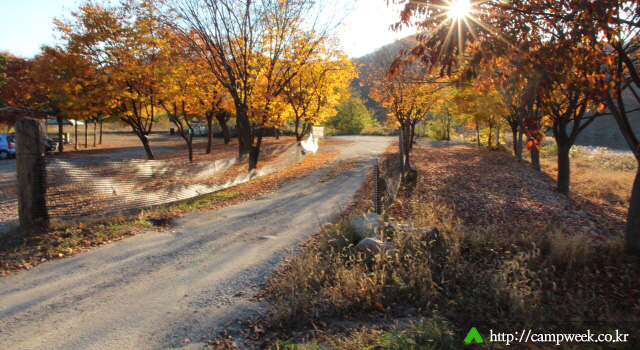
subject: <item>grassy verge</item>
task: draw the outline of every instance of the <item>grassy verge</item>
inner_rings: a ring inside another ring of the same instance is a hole
[[[117,241],[140,232],[150,230],[162,231],[170,226],[171,219],[188,212],[204,210],[213,210],[250,200],[272,192],[294,179],[305,176],[311,172],[326,165],[335,159],[339,152],[334,150],[327,150],[311,155],[299,162],[282,170],[218,192],[202,196],[175,204],[151,208],[129,216],[121,215],[101,220],[91,220],[84,222],[75,222],[53,221],[49,231],[27,237],[22,237],[16,229],[0,236],[0,276],[5,276],[18,271],[31,268],[45,261],[61,259],[95,247]]]
[[[574,147],[570,153],[571,165],[571,190],[573,198],[590,215],[596,218],[614,235],[623,236],[626,225],[626,217],[629,205],[632,185],[636,174],[637,164],[633,156],[613,152],[609,150],[599,148],[590,151],[581,147]],[[557,175],[557,159],[553,144],[548,144],[543,150],[541,161],[542,170],[555,179]]]
[[[511,333],[529,329],[542,333],[602,332],[609,333],[617,329],[630,335],[629,342],[613,344],[563,344],[563,348],[605,348],[634,349],[640,339],[637,325],[640,318],[640,272],[637,258],[627,256],[620,238],[609,238],[589,229],[573,226],[573,220],[563,220],[573,211],[571,203],[549,189],[552,185],[520,165],[508,163],[508,155],[462,146],[454,150],[459,158],[454,160],[446,150],[421,148],[414,149],[413,159],[421,180],[413,189],[405,189],[389,212],[415,227],[436,226],[442,234],[442,241],[425,240],[420,231],[397,230],[388,236],[395,246],[392,253],[368,258],[354,251],[346,214],[324,228],[316,238],[307,244],[303,253],[292,259],[271,280],[266,294],[274,309],[267,324],[281,337],[272,348],[409,349],[449,349],[466,348],[463,340],[472,327],[477,327],[486,340],[489,331]],[[505,344],[486,341],[470,348],[501,349]],[[518,344],[526,348],[557,348],[552,344]],[[520,190],[500,191],[515,181]],[[531,198],[516,182],[530,187]],[[502,219],[498,209],[503,210],[508,221]],[[517,197],[513,202],[507,202],[511,195]]]

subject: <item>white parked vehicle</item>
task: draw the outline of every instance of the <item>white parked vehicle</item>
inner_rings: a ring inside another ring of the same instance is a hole
[[[15,157],[16,147],[16,142],[15,135],[11,134],[0,134],[0,159],[7,159],[11,157]]]

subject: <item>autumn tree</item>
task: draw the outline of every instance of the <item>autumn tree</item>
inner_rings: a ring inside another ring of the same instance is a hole
[[[235,108],[236,126],[239,138],[239,154],[249,153],[249,171],[256,169],[262,136],[269,118],[275,115],[271,110],[274,103],[283,92],[284,87],[297,73],[294,66],[302,66],[307,63],[318,48],[320,40],[326,37],[335,24],[332,17],[319,17],[319,12],[324,2],[305,0],[266,0],[262,1],[220,0],[176,0],[174,4],[180,16],[185,37],[197,36],[199,40],[192,40],[193,45],[208,63],[212,72],[225,89],[229,92]],[[300,38],[301,33],[314,33],[315,40],[305,42],[303,46],[292,45]],[[251,99],[255,96],[258,85],[261,85],[263,101],[259,109]],[[321,19],[323,18],[330,18],[329,22]]]
[[[51,107],[58,123],[59,139],[61,139],[63,119],[75,119],[75,142],[76,150],[78,141],[77,132],[77,120],[85,121],[85,147],[87,140],[87,121],[109,110],[109,106],[105,102],[103,95],[106,90],[104,76],[97,71],[91,62],[84,57],[61,47],[48,47],[44,46],[40,54],[34,58],[34,66],[32,72],[33,77],[45,90]]]
[[[559,48],[585,48],[581,50],[560,50],[553,58],[577,62],[575,74],[587,84],[593,84],[596,88],[589,98],[601,110],[607,109],[612,115],[630,149],[640,165],[640,143],[629,121],[629,113],[640,100],[638,93],[640,77],[636,52],[640,49],[637,36],[640,26],[640,15],[637,2],[612,0],[589,2],[574,0],[558,2],[538,0],[518,0],[509,2],[495,1],[472,2],[468,13],[460,16],[471,21],[458,22],[463,29],[458,34],[460,48],[473,42],[497,43],[503,41],[509,43],[501,34],[506,33],[512,37],[533,38],[540,44],[549,41]],[[441,18],[452,18],[452,9],[446,2],[425,0],[417,1],[398,0],[393,2],[405,5],[398,26],[411,23],[419,13],[423,20],[418,20],[420,29],[435,28],[434,35],[430,33],[424,36],[424,40],[407,54],[410,60],[422,59],[440,63],[443,71],[447,71],[461,54],[444,36],[442,25],[438,22],[436,14],[442,14]],[[631,251],[640,254],[640,170],[634,182],[627,221],[627,242]],[[511,40],[520,48],[529,48],[515,40]],[[396,61],[396,68],[402,66],[404,59]],[[442,54],[430,55],[441,49]],[[571,56],[560,54],[570,52]]]
[[[312,125],[319,125],[328,117],[334,115],[336,107],[348,91],[348,86],[357,73],[354,65],[340,49],[338,44],[333,40],[325,39],[307,63],[299,67],[297,73],[284,87],[283,93],[287,102],[291,107],[291,118],[294,123],[294,131],[299,142],[309,131]]]
[[[559,192],[568,195],[570,186],[570,149],[575,143],[579,134],[603,113],[603,107],[598,111],[593,104],[592,96],[595,92],[595,85],[591,83],[585,74],[585,70],[576,66],[586,64],[597,65],[597,61],[590,61],[583,62],[576,60],[584,56],[576,50],[583,50],[583,48],[575,47],[564,48],[558,45],[547,46],[550,50],[541,50],[540,54],[545,56],[553,54],[564,59],[548,58],[545,62],[545,74],[540,85],[539,100],[540,108],[544,118],[543,124],[550,126],[557,145],[557,163],[558,167],[557,180],[557,188]],[[563,53],[562,50],[568,50],[572,53]],[[596,66],[590,69],[596,70]]]
[[[640,48],[638,37],[640,30],[640,15],[637,1],[617,1],[608,0],[589,3],[584,3],[573,0],[563,3],[564,8],[573,11],[580,9],[582,16],[571,16],[567,10],[556,13],[544,3],[534,2],[533,6],[517,11],[528,13],[534,11],[547,25],[566,26],[573,29],[574,35],[570,38],[579,45],[590,48],[584,51],[585,58],[590,58],[594,64],[577,67],[583,72],[585,81],[595,84],[597,89],[591,98],[600,108],[612,114],[617,125],[635,158],[639,166],[633,185],[627,219],[626,237],[629,249],[636,254],[640,254],[640,141],[630,122],[630,113],[636,111],[640,100],[640,74],[638,70],[640,63],[637,53]]]
[[[522,135],[527,136],[532,159],[536,158],[538,148],[532,146],[541,139],[540,126],[535,124],[540,119],[535,117],[535,108],[537,75],[539,67],[529,58],[530,52],[538,48],[544,38],[535,34],[526,20],[534,21],[536,17],[530,16],[515,24],[503,16],[496,16],[495,1],[472,2],[456,1],[425,0],[417,1],[395,0],[394,3],[404,5],[399,22],[395,25],[396,29],[406,26],[415,26],[418,32],[415,45],[402,51],[390,67],[390,75],[399,74],[403,67],[417,61],[422,63],[443,76],[455,76],[461,82],[477,78],[487,66],[491,67],[490,72],[498,74],[494,87],[499,88],[501,79],[519,80],[520,89],[497,91],[510,93],[504,99],[511,112],[506,117],[514,135],[514,151],[519,160],[522,156]],[[516,143],[515,135],[519,135]],[[525,131],[532,131],[528,135]]]
[[[496,90],[502,97],[503,102],[509,111],[502,116],[510,128],[512,136],[513,151],[518,161],[522,161],[523,149],[524,121],[527,114],[528,100],[530,100],[533,87],[529,82],[534,81],[535,77],[520,70],[521,66],[515,67],[511,66],[512,62],[510,60],[508,67],[502,66],[495,78],[490,75],[487,78],[491,79],[490,85],[494,86]],[[501,59],[498,59],[498,65]]]
[[[563,85],[573,89],[560,94],[564,99],[564,104],[559,106],[553,117],[559,119],[554,128],[565,148],[572,142],[574,130],[581,131],[583,126],[590,121],[580,112],[587,108],[583,104],[590,104],[600,112],[611,113],[624,138],[640,165],[640,142],[629,121],[629,112],[636,110],[640,100],[637,90],[640,86],[640,76],[637,71],[638,61],[636,53],[640,48],[637,36],[640,26],[640,15],[636,1],[617,1],[610,0],[594,2],[576,1],[551,2],[536,0],[505,3],[491,2],[491,6],[502,12],[508,20],[515,24],[514,29],[522,33],[525,19],[533,24],[532,29],[548,40],[552,44],[553,54],[546,56],[565,70],[556,79],[557,88],[563,89]],[[631,251],[640,254],[640,170],[634,181],[627,221],[627,242]],[[564,159],[563,181],[558,183],[560,191],[568,191],[569,170],[568,161]],[[576,119],[578,126],[570,132],[560,130],[567,119]]]
[[[430,115],[425,119],[426,123],[424,127],[428,128],[429,133],[429,137],[440,140],[451,141],[451,131],[456,122],[456,118],[448,104],[444,104],[442,105],[436,105]]]
[[[33,60],[17,57],[7,52],[0,52],[0,108],[5,107],[13,107],[18,109],[1,111],[0,114],[0,123],[7,129],[12,128],[18,118],[24,115],[24,113],[35,114],[39,113],[46,108],[50,113],[51,105],[45,90],[34,80],[32,75],[33,65]],[[29,109],[24,112],[18,112],[22,109]]]
[[[492,130],[499,127],[503,115],[507,114],[506,109],[501,97],[496,90],[492,89],[487,90],[482,88],[482,86],[466,85],[452,98],[454,111],[460,115],[460,119],[469,127],[475,129],[476,133],[476,141],[478,146],[481,146],[481,130],[486,127],[488,136],[487,147],[492,147]]]
[[[206,150],[206,154],[210,154],[212,149],[213,133],[213,121],[215,119],[221,129],[224,143],[227,145],[231,142],[231,136],[228,124],[233,116],[233,104],[231,98],[228,93],[223,87],[205,66],[205,62],[199,59],[196,73],[199,77],[199,87],[196,91],[196,96],[198,101],[204,109],[204,114],[207,122],[208,134],[208,140]]]
[[[389,47],[383,47],[374,54],[372,65],[365,83],[371,87],[370,96],[386,110],[391,123],[399,126],[402,134],[403,145],[401,145],[405,159],[405,165],[409,165],[409,153],[412,148],[416,125],[426,117],[439,98],[439,92],[448,86],[448,82],[439,81],[439,77],[432,76],[426,67],[418,62],[414,64],[403,67],[400,73],[390,77],[387,73],[396,55]]]
[[[176,126],[178,133],[187,145],[189,162],[193,161],[193,136],[192,122],[203,115],[205,110],[198,99],[198,89],[204,87],[200,84],[206,84],[198,74],[197,62],[199,57],[192,55],[178,36],[169,36],[167,48],[159,53],[158,68],[164,78],[158,84],[158,103],[162,108],[171,122]]]
[[[161,11],[162,2],[153,0],[123,0],[115,6],[101,5],[91,1],[81,6],[78,11],[73,13],[70,20],[56,21],[58,29],[63,35],[68,50],[90,61],[105,79],[104,90],[101,95],[105,104],[111,106],[110,113],[118,116],[120,120],[131,127],[133,132],[140,140],[149,159],[155,159],[147,137],[152,131],[158,105],[158,85],[161,78],[159,66],[172,29],[164,23],[166,19]]]

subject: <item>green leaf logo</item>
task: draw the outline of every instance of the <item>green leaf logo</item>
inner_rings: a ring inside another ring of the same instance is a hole
[[[473,341],[475,340],[476,343],[481,343],[484,341],[483,340],[480,334],[476,328],[474,327],[472,327],[465,339],[464,338],[465,343],[469,344]]]

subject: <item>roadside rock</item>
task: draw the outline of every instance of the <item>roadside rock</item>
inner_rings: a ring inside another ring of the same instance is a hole
[[[416,230],[418,230],[417,229],[410,226],[411,225],[404,224],[400,224],[395,221],[391,221],[389,222],[385,222],[384,229],[384,235],[387,237],[394,237],[394,234],[400,231],[406,232],[410,232]]]
[[[389,252],[393,250],[393,243],[386,241],[382,241],[381,236],[375,237],[370,237],[362,239],[356,246],[355,250],[363,253],[370,258],[380,253],[385,253]]]
[[[376,213],[371,212],[371,213],[364,214],[354,217],[350,219],[350,226],[353,233],[353,242],[355,243],[359,242],[365,238],[374,236],[378,226],[380,220],[380,216]]]

